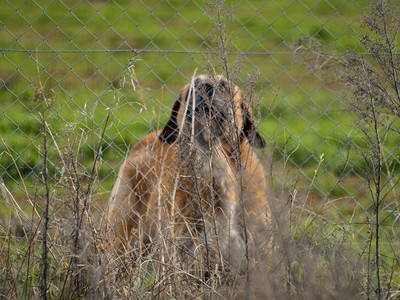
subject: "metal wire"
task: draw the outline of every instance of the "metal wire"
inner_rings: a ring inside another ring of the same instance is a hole
[[[60,165],[59,151],[62,143],[74,136],[78,142],[71,143],[81,155],[78,164],[84,178],[93,168],[93,158],[97,143],[101,143],[101,165],[93,193],[104,202],[107,198],[118,169],[130,148],[143,136],[162,127],[169,115],[170,108],[180,89],[188,83],[194,71],[207,72],[218,54],[211,42],[214,28],[208,19],[202,1],[187,1],[176,5],[165,1],[133,1],[129,4],[112,1],[81,2],[61,1],[4,1],[2,10],[8,13],[2,15],[0,59],[1,73],[0,135],[4,138],[0,148],[3,189],[0,206],[14,212],[3,230],[18,221],[15,215],[31,209],[25,197],[35,198],[42,190],[34,186],[42,181],[40,170],[42,163],[41,133],[37,128],[40,118],[34,92],[43,91],[48,99],[55,98],[48,122],[55,137],[49,151],[50,166],[53,182],[62,182],[65,170]],[[257,1],[243,0],[236,2],[232,9],[228,56],[240,56],[242,68],[237,77],[238,85],[246,89],[249,74],[256,73],[259,80],[254,86],[260,103],[256,109],[261,131],[270,142],[269,157],[286,176],[283,183],[275,180],[271,188],[275,190],[302,191],[306,199],[303,207],[309,216],[321,214],[335,224],[365,224],[354,230],[364,236],[368,211],[374,205],[369,202],[367,184],[358,169],[363,159],[352,148],[351,139],[358,136],[351,125],[345,125],[353,118],[345,109],[340,96],[342,89],[335,84],[331,73],[319,74],[298,61],[303,57],[320,55],[327,56],[344,56],[346,49],[357,44],[353,35],[359,28],[358,20],[366,7],[364,1],[347,0],[336,6],[327,0],[316,1],[285,1],[284,5],[275,1]],[[333,45],[338,51],[297,51],[290,45],[307,34]],[[396,208],[391,201],[386,207],[395,223]],[[102,212],[102,204],[96,204],[94,208],[99,216]],[[270,8],[279,12],[276,16],[269,13]],[[109,112],[113,122],[107,123]],[[319,225],[323,231],[325,224],[321,221]],[[102,128],[107,128],[102,139]],[[237,65],[231,61],[232,70]],[[170,14],[162,15],[168,9]],[[20,212],[15,203],[19,203]]]

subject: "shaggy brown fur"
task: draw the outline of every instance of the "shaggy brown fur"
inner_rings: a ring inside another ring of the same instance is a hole
[[[132,150],[121,167],[109,200],[106,215],[107,234],[115,249],[122,253],[138,245],[149,243],[166,229],[173,227],[177,236],[219,232],[223,253],[234,251],[231,245],[240,250],[244,249],[243,224],[243,212],[246,218],[259,218],[263,223],[267,223],[270,217],[266,193],[266,181],[264,169],[252,148],[264,148],[266,144],[264,139],[259,135],[242,91],[222,76],[214,76],[200,75],[183,89],[174,104],[170,118],[163,130],[149,134],[140,141]]]

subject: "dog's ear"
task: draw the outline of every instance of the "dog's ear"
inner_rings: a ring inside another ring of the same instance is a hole
[[[266,148],[267,144],[265,140],[260,134],[257,129],[251,113],[249,108],[244,104],[242,103],[243,120],[243,124],[242,133],[248,140],[251,146],[252,146],[257,149],[262,149]]]
[[[174,143],[178,136],[179,131],[179,127],[177,119],[178,112],[180,108],[181,103],[182,91],[179,96],[175,102],[174,103],[172,108],[171,115],[167,123],[166,123],[159,136],[161,140],[165,143],[170,144]]]

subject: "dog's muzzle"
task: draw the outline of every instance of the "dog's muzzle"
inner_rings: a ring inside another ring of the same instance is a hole
[[[189,103],[186,115],[186,120],[191,121],[193,116],[193,104],[195,107],[194,112],[198,115],[202,115],[210,121],[214,120],[221,125],[226,121],[226,115],[225,110],[228,108],[224,107],[223,101],[219,100],[222,96],[217,94],[212,84],[208,83],[204,83],[196,89],[194,104],[193,101],[193,94],[190,95],[187,100]]]

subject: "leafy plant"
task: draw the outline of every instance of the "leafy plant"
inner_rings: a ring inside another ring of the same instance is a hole
[[[398,157],[386,151],[385,146],[393,139],[399,139],[400,127],[400,59],[398,43],[398,33],[400,29],[399,5],[390,1],[380,0],[374,2],[362,21],[362,26],[366,32],[360,39],[360,44],[365,51],[362,55],[358,53],[348,53],[342,63],[343,70],[341,74],[348,88],[352,93],[346,99],[349,108],[356,116],[356,125],[361,134],[362,142],[358,146],[365,163],[364,168],[360,171],[368,185],[373,211],[373,218],[369,219],[371,228],[370,243],[368,250],[368,260],[371,268],[368,268],[367,275],[366,292],[369,299],[373,289],[376,299],[388,298],[392,296],[393,273],[394,269],[399,267],[396,249],[398,246],[392,244],[391,237],[396,238],[397,232],[389,232],[384,228],[386,220],[395,215],[398,208],[396,187],[400,180],[399,163]],[[384,248],[388,248],[392,258],[384,257]],[[392,260],[388,265],[383,265],[384,260]]]

